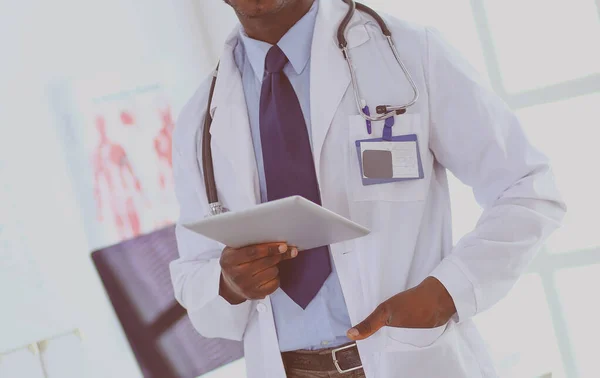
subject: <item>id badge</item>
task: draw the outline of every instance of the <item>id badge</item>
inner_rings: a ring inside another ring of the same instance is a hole
[[[396,136],[384,139],[380,138],[359,140],[355,142],[357,150],[363,185],[371,185],[418,179],[423,179],[424,175],[417,135],[415,134]]]

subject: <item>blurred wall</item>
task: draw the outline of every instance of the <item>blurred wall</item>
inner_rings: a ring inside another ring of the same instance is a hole
[[[215,65],[221,54],[225,40],[238,20],[230,7],[222,0],[202,0],[194,2],[200,21],[205,28],[206,32],[207,42],[206,46],[211,55],[211,64]]]
[[[211,55],[197,9],[199,1],[139,0],[106,0],[94,2],[25,0],[0,2],[0,113],[0,198],[0,213],[0,230],[4,237],[22,240],[20,245],[8,242],[0,247],[0,262],[7,272],[0,270],[0,295],[3,309],[0,313],[0,354],[29,345],[43,338],[51,338],[60,333],[80,329],[83,336],[83,361],[66,361],[85,370],[85,375],[75,370],[73,377],[137,377],[140,373],[89,258],[89,246],[81,222],[81,211],[77,204],[56,132],[59,122],[50,105],[48,88],[51,84],[92,76],[97,72],[129,70],[149,64],[163,64],[174,68],[172,99],[175,111],[179,109],[209,71]],[[11,356],[3,357],[3,366],[10,365]]]

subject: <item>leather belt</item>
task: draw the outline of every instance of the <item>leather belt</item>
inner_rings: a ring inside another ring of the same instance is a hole
[[[299,370],[327,372],[336,371],[340,373],[344,373],[360,369],[362,365],[356,344],[352,343],[344,346],[317,351],[300,351],[286,352],[282,353],[282,358],[286,369],[295,369]]]

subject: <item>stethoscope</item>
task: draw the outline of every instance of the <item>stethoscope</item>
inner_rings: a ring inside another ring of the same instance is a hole
[[[393,116],[404,114],[408,108],[416,103],[419,97],[419,91],[412,77],[400,58],[390,30],[384,20],[374,10],[363,4],[350,0],[343,0],[350,8],[338,27],[337,36],[338,45],[349,68],[356,105],[360,115],[365,119],[369,128],[371,122],[389,120],[393,121]],[[344,34],[354,14],[357,9],[371,16],[376,21],[385,37],[396,60],[413,90],[413,97],[411,101],[402,105],[380,105],[376,107],[376,115],[371,115],[365,101],[361,96],[357,80],[357,76],[348,49],[348,43]],[[226,211],[219,201],[216,187],[212,157],[210,128],[212,123],[212,117],[210,113],[213,96],[217,78],[218,66],[214,73],[210,88],[209,97],[204,123],[202,143],[202,166],[207,197],[210,209],[209,216],[221,214]]]

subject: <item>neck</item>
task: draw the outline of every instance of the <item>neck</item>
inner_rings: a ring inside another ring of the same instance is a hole
[[[292,1],[290,5],[284,7],[275,13],[257,17],[249,17],[239,14],[238,17],[247,35],[251,38],[269,43],[269,44],[274,45],[286,34],[288,30],[300,20],[310,9],[315,0],[299,0]]]

